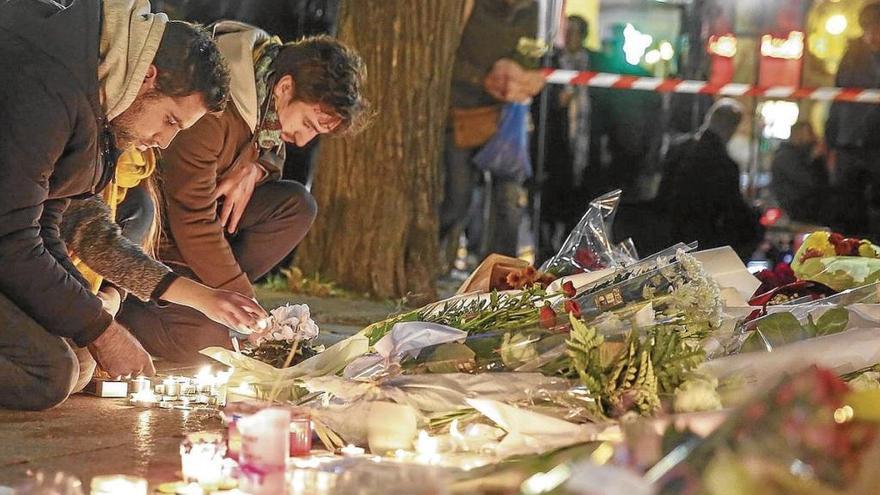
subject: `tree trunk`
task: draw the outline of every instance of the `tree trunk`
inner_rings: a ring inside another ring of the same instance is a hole
[[[326,139],[321,144],[313,192],[320,208],[317,221],[302,245],[298,261],[305,273],[332,280],[342,287],[382,297],[409,297],[417,301],[431,300],[435,296],[434,279],[438,262],[437,209],[441,189],[439,169],[448,104],[452,65],[460,37],[461,15],[465,0],[344,0],[341,11],[339,38],[362,54],[368,69],[366,93],[377,113],[372,125],[356,137],[341,139]]]

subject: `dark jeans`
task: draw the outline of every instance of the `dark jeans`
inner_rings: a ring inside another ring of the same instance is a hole
[[[254,281],[267,273],[298,245],[307,233],[316,215],[317,210],[313,197],[300,183],[289,181],[276,181],[257,186],[239,224],[239,231],[228,240],[237,261],[250,280]],[[132,298],[127,298],[117,319],[139,339],[147,351],[154,355],[182,363],[189,363],[203,360],[197,352],[207,347],[215,346],[230,347],[230,338],[228,329],[191,308],[174,304],[160,305],[153,303],[143,303]],[[174,270],[182,275],[198,280],[186,266],[173,265]]]
[[[457,243],[457,237],[471,219],[468,214],[472,199],[474,187],[478,184],[481,172],[477,170],[472,160],[479,148],[465,149],[455,148],[451,132],[447,134],[444,153],[445,193],[440,209],[440,243]],[[490,193],[490,210],[488,221],[483,228],[488,241],[486,245],[488,251],[514,257],[517,255],[518,230],[522,216],[522,209],[519,205],[519,199],[523,186],[515,180],[492,177]]]
[[[94,373],[95,363],[86,349],[78,349],[62,338],[51,334],[2,294],[0,294],[0,408],[23,410],[43,410],[59,405],[71,394],[82,389]]]

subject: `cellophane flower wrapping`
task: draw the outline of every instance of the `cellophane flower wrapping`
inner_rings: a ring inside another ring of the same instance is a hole
[[[876,489],[876,464],[878,460],[878,426],[875,414],[860,416],[854,407],[867,411],[876,410],[878,395],[867,392],[851,393],[847,385],[831,371],[814,367],[788,377],[764,394],[759,394],[740,407],[714,432],[702,440],[694,438],[679,444],[647,474],[647,478],[655,480],[659,494],[688,493],[723,493],[733,495],[800,493],[828,494],[835,493],[872,493],[861,489]]]
[[[551,273],[556,276],[565,276],[585,272],[589,272],[611,267],[618,267],[623,265],[625,260],[629,260],[629,253],[622,257],[611,241],[611,231],[613,218],[620,200],[621,190],[615,190],[591,201],[587,210],[576,226],[566,239],[558,253],[545,262],[539,269],[543,272]]]

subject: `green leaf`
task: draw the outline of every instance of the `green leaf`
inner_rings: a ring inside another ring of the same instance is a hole
[[[815,325],[817,335],[829,335],[838,333],[846,329],[849,322],[849,311],[845,308],[839,307],[828,310],[819,317]]]
[[[768,346],[771,348],[803,340],[814,336],[809,328],[802,326],[795,316],[787,312],[782,312],[769,315],[761,319],[757,324],[756,329],[744,342],[740,352],[747,352],[767,350]]]
[[[455,343],[445,343],[437,346],[423,361],[425,366],[430,373],[452,373],[465,372],[474,367],[476,353],[463,344]]]

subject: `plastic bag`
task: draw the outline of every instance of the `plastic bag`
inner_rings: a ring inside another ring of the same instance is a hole
[[[479,169],[490,173],[495,177],[515,180],[520,183],[533,176],[533,171],[528,146],[528,128],[529,103],[508,103],[503,108],[499,123],[498,130],[473,158]]]
[[[609,234],[620,198],[622,190],[615,190],[592,200],[587,211],[565,241],[557,254],[548,260],[541,266],[540,270],[558,276],[565,276],[585,272],[594,271],[610,267],[619,267],[624,265],[611,242]],[[626,256],[627,261],[632,256]]]

